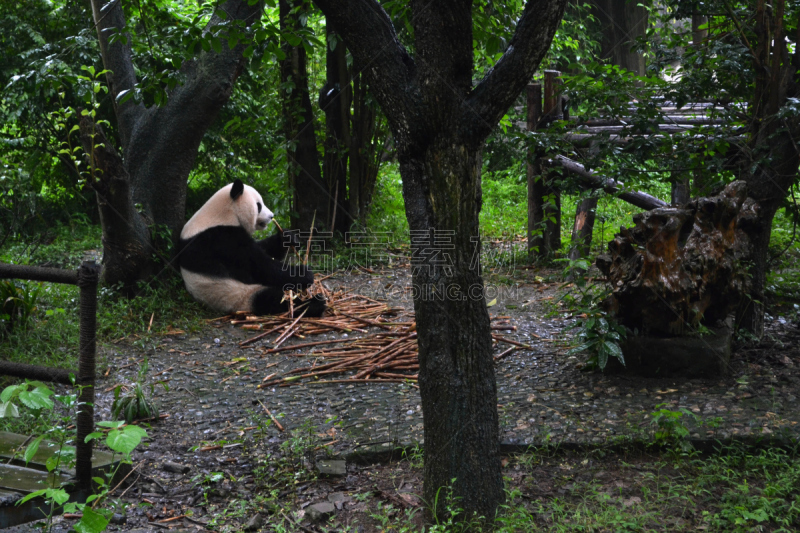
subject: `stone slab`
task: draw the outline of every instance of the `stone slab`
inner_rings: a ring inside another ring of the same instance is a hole
[[[13,464],[19,466],[24,466],[38,470],[46,471],[45,462],[58,448],[57,444],[47,440],[41,442],[37,451],[30,462],[26,465],[22,457],[26,447],[31,440],[28,436],[7,432],[0,432],[0,462]],[[104,467],[110,464],[114,461],[114,456],[110,453],[93,449],[92,462],[95,468]],[[74,470],[67,470],[68,473],[74,474]],[[64,448],[75,449],[71,445]]]
[[[338,460],[326,459],[317,461],[317,469],[321,475],[336,476],[342,476],[346,475],[346,460]]]
[[[725,376],[729,374],[731,352],[732,330],[726,327],[713,329],[708,335],[673,337],[632,336],[628,338],[621,348],[625,359],[625,370],[640,375],[652,377],[671,377],[678,376],[694,378]]]
[[[46,472],[45,461],[58,449],[54,443],[44,440],[40,443],[40,447],[30,463],[26,465],[21,456],[29,440],[27,436],[0,431],[0,529],[43,518],[41,508],[44,507],[42,498],[35,498],[19,506],[15,505],[16,500],[29,493],[49,487],[61,486],[69,481],[74,475],[74,470],[66,470],[59,476]],[[117,461],[113,461],[113,455],[107,452],[93,450],[93,475],[98,475],[115,468]],[[83,501],[87,495],[70,490],[71,500]],[[123,465],[116,474],[117,481],[129,471],[129,465]]]

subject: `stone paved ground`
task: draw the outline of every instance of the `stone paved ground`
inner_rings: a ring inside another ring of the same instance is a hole
[[[580,444],[613,442],[619,439],[643,437],[650,428],[650,414],[662,405],[669,410],[685,409],[695,415],[682,417],[696,439],[722,439],[734,436],[799,436],[800,352],[795,346],[800,333],[794,325],[778,320],[771,321],[768,334],[777,339],[771,346],[737,350],[732,359],[729,377],[714,379],[655,379],[581,371],[576,357],[567,355],[563,335],[569,319],[545,319],[543,304],[552,301],[556,284],[524,283],[500,290],[491,314],[511,315],[518,331],[502,335],[530,344],[534,350],[515,352],[496,364],[502,443],[516,445],[538,445],[550,442]],[[306,384],[260,390],[256,387],[266,375],[309,364],[309,351],[285,352],[264,357],[261,345],[241,350],[237,342],[254,335],[225,324],[194,335],[166,336],[150,353],[151,374],[170,381],[170,391],[158,393],[163,412],[171,414],[169,420],[154,427],[155,438],[172,433],[177,423],[187,438],[176,441],[176,452],[203,440],[233,438],[264,414],[259,400],[274,413],[283,413],[282,424],[292,429],[309,422],[316,426],[335,427],[338,452],[424,442],[419,390],[411,384]],[[345,284],[362,294],[389,296],[391,303],[410,306],[402,291],[390,287],[407,285],[407,274],[392,271],[381,276],[337,276],[327,281],[330,286]],[[111,352],[112,367],[121,367],[141,357],[127,348]],[[249,364],[229,365],[237,357],[248,357]],[[120,372],[131,378],[136,374],[134,365]],[[313,340],[337,338],[330,333]]]
[[[148,337],[101,347],[101,360],[109,365],[98,385],[97,419],[108,420],[114,384],[132,382],[145,355],[149,361],[148,381],[165,380],[170,390],[156,387],[156,396],[167,418],[149,428],[149,439],[134,452],[135,483],[123,497],[129,504],[126,523],[110,529],[140,533],[164,526],[154,521],[193,512],[193,518],[183,518],[184,532],[206,526],[218,507],[204,505],[206,477],[221,472],[228,475],[213,491],[214,502],[252,499],[258,491],[259,471],[284,452],[281,446],[289,433],[281,433],[264,413],[264,406],[279,416],[281,423],[290,430],[307,426],[330,442],[335,454],[388,450],[396,446],[423,442],[422,419],[418,389],[410,384],[306,384],[266,389],[256,388],[266,376],[308,364],[313,354],[289,351],[266,356],[264,344],[242,349],[238,343],[256,333],[214,322],[197,332]],[[695,416],[683,416],[694,438],[709,442],[734,436],[743,438],[788,437],[796,439],[800,431],[798,403],[800,391],[798,327],[782,319],[770,320],[767,341],[758,346],[739,348],[732,357],[729,377],[709,380],[652,379],[581,371],[563,340],[571,321],[563,312],[555,319],[544,317],[554,306],[557,284],[542,283],[543,272],[522,271],[511,285],[505,278],[489,297],[496,300],[490,314],[510,316],[518,330],[501,334],[533,346],[531,351],[517,351],[496,364],[502,442],[516,447],[553,443],[561,445],[613,443],[651,437],[650,415],[662,405],[671,410],[685,409]],[[370,276],[337,275],[328,281],[329,285],[344,284],[362,295],[387,296],[392,304],[412,308],[407,296],[408,273],[397,270]],[[346,478],[325,489],[304,483],[296,489],[309,502],[326,496],[325,491],[353,490],[366,479],[350,464]],[[189,474],[164,471],[167,461],[189,466]],[[53,531],[67,533],[71,521],[60,521]],[[13,528],[14,533],[33,531],[36,526]],[[339,337],[331,334],[313,340]],[[140,505],[151,500],[154,507]]]

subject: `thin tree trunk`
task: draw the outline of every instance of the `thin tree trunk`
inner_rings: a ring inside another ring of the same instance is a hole
[[[285,40],[281,48],[287,56],[280,64],[283,92],[284,129],[286,140],[287,166],[287,177],[293,192],[293,211],[292,228],[308,231],[314,222],[315,228],[322,229],[328,222],[321,209],[330,203],[329,190],[322,178],[317,148],[313,113],[308,86],[307,61],[305,49],[301,42],[298,46],[292,46]],[[309,9],[309,5],[303,0],[279,0],[279,14],[281,33],[285,34],[297,31],[301,14]]]
[[[337,37],[330,24],[326,24],[326,30],[329,44],[334,38],[338,42],[332,51],[328,45],[326,55],[326,84],[320,92],[319,104],[326,116],[326,137],[324,149],[323,172],[323,180],[327,184],[329,192],[328,215],[327,220],[331,220],[332,229],[345,233],[349,228],[351,223],[347,201],[347,171],[349,148],[349,124],[350,120],[349,85],[346,64],[346,51],[344,43]]]
[[[561,247],[561,198],[560,189],[553,184],[553,172],[543,171],[541,175],[544,185],[542,210],[544,219],[543,246],[541,256],[552,257]],[[563,118],[563,111],[561,107],[560,72],[551,70],[546,70],[544,78],[544,93],[543,112],[545,116],[549,115],[556,117]]]
[[[744,176],[749,194],[759,205],[759,225],[750,231],[754,249],[751,266],[752,290],[749,301],[744,301],[737,314],[737,323],[758,337],[763,336],[764,320],[764,291],[769,258],[768,251],[772,222],[775,214],[789,193],[791,185],[797,179],[800,154],[796,140],[800,137],[800,123],[796,117],[779,118],[778,114],[789,99],[798,97],[800,90],[796,81],[800,67],[800,49],[795,48],[793,57],[789,55],[784,20],[785,0],[777,0],[771,3],[759,1],[755,8],[754,70],[756,74],[754,100],[751,106],[754,117],[750,122],[752,130],[749,144],[751,160],[746,162]],[[794,38],[800,30],[796,28]]]
[[[645,71],[644,55],[632,50],[637,38],[644,36],[647,28],[648,8],[638,2],[627,0],[592,0],[592,14],[599,24],[602,36],[600,57],[607,60],[612,64],[625,68],[638,75],[644,75]]]
[[[596,217],[596,210],[599,199],[595,196],[591,196],[578,202],[571,238],[571,243],[569,255],[569,259],[574,260],[585,258],[589,255],[591,247],[594,224]]]
[[[529,260],[539,257],[544,253],[544,241],[543,237],[544,225],[544,189],[542,165],[538,162],[534,148],[528,149],[528,160],[526,164],[527,182],[527,197],[528,215],[527,238],[527,249]],[[527,131],[535,131],[537,125],[542,116],[542,88],[540,84],[529,84],[527,88]]]
[[[366,81],[360,73],[353,78],[353,116],[350,160],[351,170],[351,190],[355,189],[357,193],[359,220],[363,223],[367,215],[378,174],[381,152],[382,141],[377,138],[379,131],[380,118],[369,102]]]
[[[673,179],[671,183],[671,205],[685,205],[691,198],[690,184],[688,176],[682,176],[678,173],[678,177]]]

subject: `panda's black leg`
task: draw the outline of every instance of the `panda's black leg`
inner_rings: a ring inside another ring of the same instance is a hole
[[[259,315],[277,314],[288,310],[288,301],[282,301],[284,294],[283,288],[273,287],[266,287],[254,294],[251,309],[254,314]]]

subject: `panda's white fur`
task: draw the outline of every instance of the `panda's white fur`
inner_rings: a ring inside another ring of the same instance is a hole
[[[255,231],[264,229],[272,221],[274,214],[265,206],[261,196],[255,188],[243,184],[243,193],[236,199],[231,198],[231,190],[235,184],[231,183],[217,191],[190,219],[183,228],[180,235],[181,239],[186,240],[211,227],[224,225],[231,226],[239,226],[245,229],[249,235],[253,235]],[[262,206],[259,211],[258,205]]]
[[[280,261],[287,250],[281,232],[261,241],[255,241],[252,236],[256,230],[264,229],[272,220],[273,214],[264,204],[262,197],[255,189],[238,180],[218,190],[191,218],[182,230],[177,248],[177,259],[186,288],[194,298],[211,308],[226,313],[241,311],[259,314],[270,314],[284,311],[289,305],[282,299],[285,288],[301,289],[313,284],[313,275],[309,269],[288,268]],[[310,300],[306,316],[319,316],[325,311],[325,302],[320,297]]]

